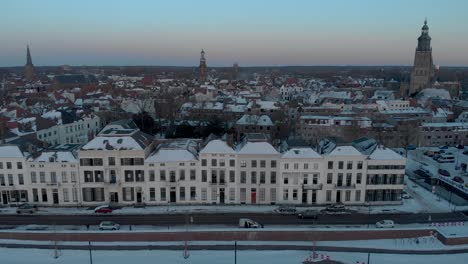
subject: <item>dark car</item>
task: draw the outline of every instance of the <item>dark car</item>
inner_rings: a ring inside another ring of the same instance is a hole
[[[415,150],[416,148],[416,146],[412,145],[408,145],[406,149],[409,150]]]
[[[440,154],[436,154],[432,156],[432,159],[437,161],[441,156]]]
[[[460,149],[464,149],[464,146],[460,144],[456,146],[458,147],[456,148]]]
[[[448,149],[448,146],[446,145],[442,145],[444,146],[439,146],[439,149]]]
[[[111,213],[113,211],[111,207],[107,205],[102,205],[104,206],[99,206],[94,209],[94,212],[97,213],[105,213],[103,214]]]
[[[461,183],[462,183],[463,185],[464,181],[460,176],[454,176],[452,180],[456,182]]]
[[[301,212],[297,214],[297,217],[301,219],[317,219],[319,214],[319,212],[315,210],[307,210],[302,212]]]
[[[465,155],[468,155],[468,150],[461,152]]]
[[[23,204],[19,206],[16,211],[17,214],[27,213],[32,214],[39,210],[38,209],[36,205],[28,204]]]
[[[440,169],[439,168],[438,173],[443,176],[450,177],[450,173],[446,170],[442,169]]]
[[[297,212],[296,208],[287,206],[282,206],[278,208],[275,211],[280,214],[283,215],[293,215],[297,213]]]
[[[325,210],[331,212],[338,212],[345,211],[345,207],[344,204],[343,204],[337,203],[339,204],[335,204],[327,206]]]

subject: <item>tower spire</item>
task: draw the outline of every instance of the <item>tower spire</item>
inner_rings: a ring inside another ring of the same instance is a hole
[[[27,44],[27,60],[26,65],[33,65],[32,62],[31,54],[30,53],[29,44]]]
[[[203,49],[202,48],[200,55],[199,73],[199,79],[201,82],[205,82],[207,79],[207,74],[208,74],[207,70],[207,66],[206,62],[205,53]]]

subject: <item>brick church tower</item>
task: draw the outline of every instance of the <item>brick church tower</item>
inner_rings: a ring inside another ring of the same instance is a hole
[[[427,20],[425,20],[422,29],[421,35],[418,39],[418,45],[416,49],[415,55],[414,64],[411,74],[409,90],[409,96],[413,95],[426,88],[430,88],[434,77],[434,67],[432,55],[431,38],[429,35],[429,28],[427,24]]]
[[[206,82],[208,73],[207,70],[207,66],[206,62],[205,53],[203,49],[202,49],[201,53],[199,69],[199,81],[203,83],[204,82]]]
[[[32,63],[32,60],[30,52],[29,45],[27,45],[27,61],[25,67],[25,79],[28,81],[34,81],[35,77],[35,73],[34,66]]]

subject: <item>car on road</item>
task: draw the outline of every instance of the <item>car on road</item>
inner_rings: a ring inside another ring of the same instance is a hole
[[[433,160],[437,161],[441,156],[440,154],[434,154],[432,157]]]
[[[27,213],[32,214],[38,211],[38,209],[36,205],[28,204],[22,204],[16,209],[16,213],[18,214],[22,214]]]
[[[95,213],[104,213],[102,214],[112,213],[113,210],[112,209],[109,205],[103,205],[96,207],[94,210]]]
[[[315,210],[306,210],[302,212],[299,212],[297,215],[298,218],[303,219],[318,219],[319,212]]]
[[[440,156],[437,160],[438,163],[454,163],[455,161],[455,157],[452,155],[448,154],[444,154]]]
[[[462,183],[463,185],[464,181],[460,176],[454,176],[452,180],[456,182],[461,183]]]
[[[276,212],[282,215],[293,215],[297,213],[297,211],[295,207],[287,206],[280,206],[279,208],[275,209]]]
[[[99,225],[99,230],[118,230],[120,229],[120,225],[114,222],[110,221],[102,221]]]
[[[378,222],[377,221],[376,226],[378,228],[394,228],[395,226],[394,221],[392,220],[382,220]]]
[[[262,228],[264,227],[263,224],[261,224],[253,220],[246,218],[240,218],[239,221],[239,227],[244,228]]]
[[[325,210],[331,212],[341,212],[346,210],[345,206],[343,205],[345,204],[338,203],[337,204],[333,204],[326,207]]]
[[[439,149],[448,149],[448,146],[446,145],[442,145],[444,146],[439,146]]]
[[[430,174],[426,171],[422,169],[418,169],[413,172],[413,173],[421,177],[426,178],[430,178]]]
[[[443,176],[448,177],[450,177],[451,176],[449,172],[446,170],[442,169],[438,169],[438,173]]]
[[[467,155],[468,155],[468,150],[464,151],[463,150],[462,154]]]
[[[412,199],[412,196],[408,193],[405,191],[403,191],[402,194],[402,198],[405,199]]]
[[[458,146],[457,144],[457,149],[464,149],[465,148],[464,145],[459,144]]]
[[[406,149],[409,150],[416,150],[416,146],[412,145],[408,145]]]

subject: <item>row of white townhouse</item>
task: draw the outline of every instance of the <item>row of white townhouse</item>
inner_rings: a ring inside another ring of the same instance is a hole
[[[405,158],[385,147],[378,147],[368,156],[351,146],[338,146],[328,153],[320,155],[311,148],[293,148],[283,153],[279,152],[267,142],[248,142],[232,147],[222,140],[212,140],[200,150],[198,140],[187,139],[163,142],[157,145],[151,136],[135,129],[105,128],[95,138],[75,151],[63,146],[32,155],[20,151],[18,147],[10,145],[0,145],[0,204],[6,205],[27,202],[45,205],[70,206],[85,206],[112,203],[127,205],[142,203],[150,205],[170,204],[299,204],[316,205],[339,203],[360,205],[369,204],[401,204],[401,193],[404,186]]]

